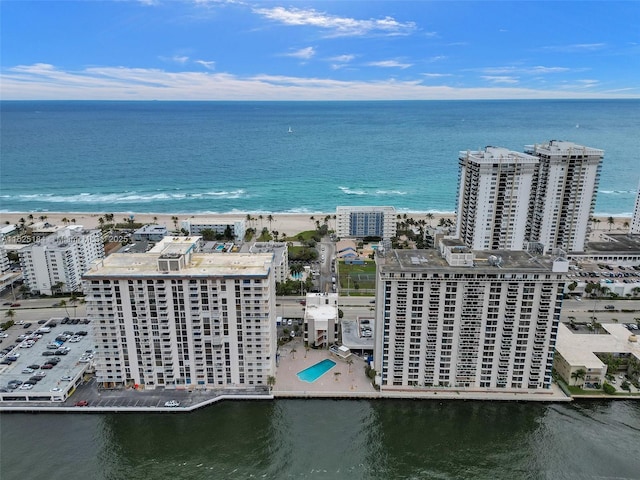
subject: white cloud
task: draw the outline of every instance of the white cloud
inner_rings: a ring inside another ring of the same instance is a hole
[[[195,60],[195,63],[199,64],[203,66],[209,70],[215,70],[216,63],[215,61]]]
[[[329,58],[328,60],[332,62],[348,63],[355,59],[355,55],[349,54],[343,54],[345,55],[341,55]]]
[[[396,60],[385,60],[383,61],[376,61],[367,63],[366,65],[370,66],[388,68],[396,68],[405,69],[413,66],[413,64],[407,63],[402,63]]]
[[[586,91],[584,87],[594,81],[586,80],[575,88],[566,87],[554,90],[540,90],[497,85],[489,87],[457,88],[445,85],[427,86],[417,81],[401,81],[390,79],[363,81],[341,81],[323,78],[311,78],[265,75],[257,75],[244,77],[223,73],[186,71],[180,72],[169,72],[157,69],[114,67],[92,67],[77,71],[64,71],[52,65],[40,63],[31,65],[21,65],[4,70],[0,78],[3,100],[39,99],[100,100],[337,100],[488,99],[596,98],[637,98],[638,90],[615,93]]]
[[[420,74],[422,75],[429,78],[434,78],[449,77],[453,76],[452,74],[440,73],[424,73]]]
[[[400,22],[389,16],[379,19],[370,19],[362,20],[351,18],[334,16],[311,9],[305,9],[278,7],[271,8],[255,8],[253,12],[270,20],[290,26],[311,26],[329,31],[332,36],[359,36],[371,34],[396,35],[409,35],[417,29],[415,22]]]
[[[287,53],[283,55],[286,56],[307,60],[315,56],[316,53],[314,48],[312,47],[306,47],[293,52]]]
[[[572,69],[565,67],[556,67],[534,66],[530,67],[518,66],[502,66],[500,67],[488,67],[480,69],[480,71],[489,75],[497,75],[506,74],[513,75],[517,74],[522,75],[537,75],[559,73],[567,72]]]
[[[189,61],[189,57],[188,56],[180,55],[175,55],[170,57],[160,56],[158,58],[163,61],[168,63],[172,63],[185,64]]]
[[[503,84],[514,84],[518,83],[518,79],[515,77],[509,76],[503,75],[505,76],[492,76],[488,75],[486,76],[482,76],[481,78],[488,81],[492,83]]]
[[[547,50],[561,52],[570,52],[591,51],[598,50],[602,49],[606,47],[606,43],[586,43],[582,44],[556,45],[543,47],[543,50]]]

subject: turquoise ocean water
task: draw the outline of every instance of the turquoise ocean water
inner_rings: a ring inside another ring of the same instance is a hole
[[[522,151],[524,145],[556,139],[566,140],[606,150],[595,213],[603,215],[631,215],[640,176],[640,100],[573,100],[569,101],[428,101],[382,102],[44,102],[36,101],[0,102],[1,137],[0,211],[27,211],[176,213],[229,212],[332,212],[337,205],[391,205],[402,211],[455,212],[458,174],[458,151],[494,145]]]

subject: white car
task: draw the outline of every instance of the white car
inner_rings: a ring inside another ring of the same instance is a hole
[[[20,390],[31,390],[33,387],[33,385],[29,384],[24,384],[19,387]]]
[[[30,374],[34,372],[34,369],[28,368],[26,368],[22,370],[22,373],[25,374]]]
[[[171,400],[166,402],[165,402],[164,406],[167,407],[179,407],[181,403],[175,400]]]
[[[8,338],[9,335],[6,333],[2,333],[1,335],[0,333],[0,338]]]
[[[64,381],[69,381],[73,380],[73,377],[69,376],[65,376],[61,377],[61,380]]]

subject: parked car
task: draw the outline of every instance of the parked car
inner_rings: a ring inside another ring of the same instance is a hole
[[[603,307],[607,310],[614,310],[615,308],[615,306],[613,305],[606,305]]]
[[[75,403],[74,406],[79,407],[84,407],[89,405],[88,401],[84,400],[82,400]]]
[[[165,402],[164,406],[167,407],[179,407],[181,403],[175,400],[171,400],[166,402]]]
[[[13,303],[9,305],[12,307],[19,307],[22,305],[19,303]]]
[[[40,368],[44,370],[48,369],[52,369],[53,367],[53,365],[51,364],[45,364],[40,367]]]

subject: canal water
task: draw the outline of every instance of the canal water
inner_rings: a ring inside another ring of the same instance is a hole
[[[640,401],[595,401],[560,404],[480,402],[303,400],[225,402],[188,414],[1,414],[0,419],[0,480],[50,479],[299,479],[609,479],[640,479]]]

